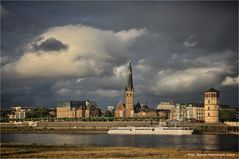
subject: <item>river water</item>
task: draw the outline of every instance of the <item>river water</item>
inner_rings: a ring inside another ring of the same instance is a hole
[[[165,148],[173,148],[194,149],[216,150],[223,151],[238,151],[238,135],[193,135],[173,136],[157,135],[159,136],[153,135],[137,135],[133,136],[127,135],[119,135],[97,134],[1,134],[1,143],[15,143],[30,144],[37,143],[35,144],[54,145],[62,145],[66,144],[73,145],[84,145],[107,146],[123,146],[142,147]]]

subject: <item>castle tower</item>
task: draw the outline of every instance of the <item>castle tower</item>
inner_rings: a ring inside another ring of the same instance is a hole
[[[210,89],[204,92],[204,112],[205,110],[204,121],[206,123],[218,123],[219,121],[219,91],[213,88]]]
[[[126,113],[125,111],[125,117],[133,117],[134,115],[134,90],[133,85],[132,70],[131,62],[129,60],[128,69],[128,77],[127,84],[125,90],[125,107],[126,111],[125,109]]]

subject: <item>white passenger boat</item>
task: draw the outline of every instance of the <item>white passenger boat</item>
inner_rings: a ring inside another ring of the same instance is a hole
[[[137,135],[191,135],[193,132],[193,130],[188,129],[190,128],[180,127],[118,127],[114,128],[111,128],[108,132],[108,134],[114,134]]]

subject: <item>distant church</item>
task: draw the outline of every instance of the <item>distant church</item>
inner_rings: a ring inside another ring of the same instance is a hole
[[[142,105],[138,102],[135,106],[134,103],[134,88],[133,83],[132,70],[131,61],[129,61],[128,68],[128,77],[127,82],[124,93],[125,99],[125,104],[124,104],[120,101],[117,106],[115,112],[115,117],[129,117],[146,116],[155,116],[157,115],[156,112],[148,107],[146,103],[146,105]]]

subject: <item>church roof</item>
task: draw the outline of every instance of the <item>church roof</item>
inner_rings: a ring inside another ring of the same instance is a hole
[[[121,101],[117,104],[116,109],[117,110],[124,110],[125,108],[125,106]]]
[[[219,91],[213,88],[211,88],[208,90],[204,92],[215,92],[219,93]]]

